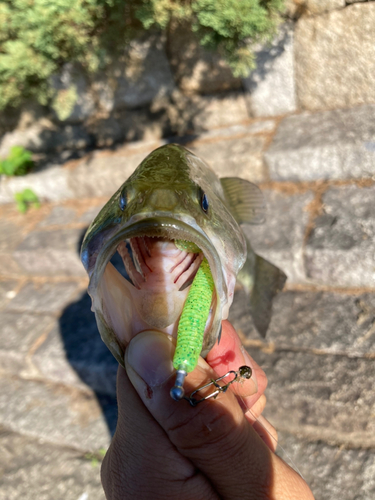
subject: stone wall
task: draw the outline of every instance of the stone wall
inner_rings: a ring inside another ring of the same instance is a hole
[[[65,150],[79,150],[107,147],[123,141],[157,139],[173,135],[193,134],[214,128],[243,124],[254,118],[276,117],[308,111],[322,111],[375,103],[375,2],[346,3],[342,0],[288,0],[284,21],[275,39],[268,45],[256,48],[257,68],[245,79],[234,78],[228,67],[218,55],[207,52],[195,43],[188,26],[171,29],[167,40],[157,33],[133,42],[120,59],[104,73],[89,76],[78,67],[68,64],[50,81],[57,93],[55,101],[49,108],[27,102],[21,109],[7,112],[0,117],[0,157],[5,156],[13,144],[22,145],[37,153],[48,153]]]

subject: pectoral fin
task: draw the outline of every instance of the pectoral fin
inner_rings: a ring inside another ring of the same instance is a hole
[[[272,303],[273,299],[278,292],[282,290],[287,277],[280,269],[253,252],[248,243],[248,258],[238,276],[239,281],[241,282],[249,297],[250,301],[250,310],[256,329],[261,336],[265,337],[271,319],[272,311]]]
[[[233,216],[239,224],[260,224],[264,222],[266,209],[264,197],[261,191],[257,186],[246,180],[234,177],[226,177],[220,179],[221,184],[225,195],[226,202],[230,209]]]

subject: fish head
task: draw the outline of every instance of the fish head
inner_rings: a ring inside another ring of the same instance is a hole
[[[102,338],[121,365],[126,346],[135,335],[147,329],[157,329],[176,337],[178,323],[191,284],[204,256],[209,264],[214,283],[214,290],[209,317],[206,324],[202,352],[203,357],[207,354],[219,336],[222,319],[226,319],[232,302],[237,273],[246,260],[247,250],[243,233],[228,207],[220,180],[205,162],[180,145],[170,144],[156,149],[146,158],[106,204],[89,227],[82,245],[81,259],[90,279],[88,290],[92,300],[92,306]],[[126,272],[124,277],[112,264],[111,259],[117,253],[121,255]],[[176,246],[176,240],[194,243],[199,250],[189,251]]]

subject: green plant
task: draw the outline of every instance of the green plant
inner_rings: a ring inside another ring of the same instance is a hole
[[[26,188],[21,192],[15,194],[15,199],[17,206],[18,210],[22,213],[26,212],[31,205],[35,208],[39,208],[40,206],[40,202],[38,197],[30,188]]]
[[[249,44],[265,40],[275,32],[283,0],[0,0],[0,108],[19,105],[24,98],[34,97],[42,104],[49,104],[57,95],[50,83],[51,76],[57,73],[66,62],[78,63],[89,72],[94,72],[104,67],[118,56],[118,51],[123,49],[129,41],[146,30],[156,28],[168,31],[171,22],[189,22],[202,46],[219,50],[229,62],[235,74],[244,76],[254,63]],[[71,100],[72,95],[64,96]]]
[[[250,70],[255,67],[254,56],[250,45],[270,39],[275,33],[279,19],[279,15],[283,8],[283,0],[193,0],[188,2],[183,0],[144,0],[137,14],[146,30],[155,25],[162,29],[166,29],[172,20],[183,21],[189,21],[202,46],[209,49],[218,50],[224,57],[230,65],[235,76],[247,76]]]
[[[122,46],[128,40],[132,30],[129,21],[133,16],[129,13],[131,2],[117,0],[0,0],[0,109],[8,105],[19,105],[25,98],[34,97],[42,104],[47,104],[54,96],[54,92],[49,83],[49,78],[54,74],[67,62],[79,63],[89,71],[95,71],[104,66],[115,49]]]
[[[20,176],[24,175],[33,167],[34,163],[32,159],[32,153],[21,146],[13,146],[7,158],[3,160],[0,160],[0,174],[11,176]]]

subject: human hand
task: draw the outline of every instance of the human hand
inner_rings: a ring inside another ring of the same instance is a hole
[[[202,499],[313,500],[311,492],[301,477],[272,452],[276,442],[264,429],[276,438],[274,428],[260,415],[265,405],[264,391],[267,383],[264,373],[241,347],[239,339],[232,326],[226,320],[223,324],[221,343],[213,348],[205,360],[200,358],[198,366],[186,379],[184,386],[188,394],[205,383],[245,364],[252,368],[253,376],[242,384],[231,384],[233,390],[219,395],[216,400],[204,402],[193,408],[186,401],[174,402],[168,393],[174,382],[172,361],[174,346],[169,337],[161,333],[141,333],[130,342],[125,355],[126,371],[119,367],[117,387],[119,413],[116,433],[102,465],[102,482],[108,500],[132,499],[141,500],[153,499],[196,500]],[[244,413],[245,408],[251,408],[252,415],[248,412]],[[259,419],[255,423],[254,415]]]

